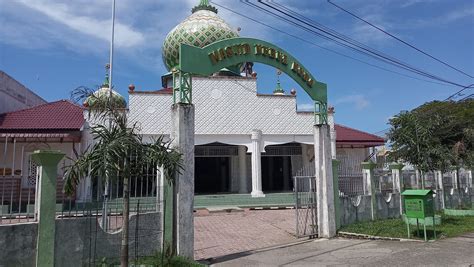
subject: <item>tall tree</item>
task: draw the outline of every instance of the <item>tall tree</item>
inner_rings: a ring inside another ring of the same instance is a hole
[[[472,167],[474,155],[474,100],[469,99],[457,102],[453,101],[446,102],[436,101],[426,103],[410,111],[403,111],[393,117],[390,121],[391,128],[388,135],[391,142],[392,150],[390,157],[394,160],[402,160],[410,163],[414,165],[420,170],[424,171],[435,170],[448,170],[451,166],[466,167]]]

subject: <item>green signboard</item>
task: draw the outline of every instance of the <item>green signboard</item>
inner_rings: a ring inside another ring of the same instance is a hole
[[[284,50],[270,43],[261,40],[250,38],[232,38],[216,42],[202,48],[181,44],[180,49],[180,64],[178,68],[181,72],[202,75],[210,75],[230,66],[234,66],[246,62],[257,62],[272,66],[280,70],[285,73],[298,83],[308,94],[313,100],[325,104],[327,103],[327,85],[317,81],[311,73],[298,61],[292,56]]]

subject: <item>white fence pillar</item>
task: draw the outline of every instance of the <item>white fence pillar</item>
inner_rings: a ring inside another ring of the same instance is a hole
[[[451,173],[452,182],[453,186],[454,189],[458,189],[459,188],[458,181],[457,172],[456,170],[452,170]]]
[[[468,182],[468,187],[472,188],[473,186],[473,179],[472,170],[467,170],[468,179],[467,184]]]
[[[404,191],[404,185],[402,173],[402,168],[403,170],[404,165],[400,163],[394,163],[389,166],[392,172],[393,186],[393,190],[394,192],[398,192],[400,195],[399,199],[400,211],[400,215],[404,214],[403,213],[403,205],[401,193]]]
[[[361,163],[364,173],[364,184],[367,184],[367,191],[371,197],[371,214],[372,220],[375,220],[377,216],[376,214],[377,210],[376,201],[376,196],[374,171],[373,171],[376,166],[375,162],[369,161],[371,162],[363,162]]]
[[[445,209],[445,196],[443,180],[443,173],[440,171],[435,171],[435,175],[438,189],[441,192],[436,195],[440,197],[441,207],[443,209]]]

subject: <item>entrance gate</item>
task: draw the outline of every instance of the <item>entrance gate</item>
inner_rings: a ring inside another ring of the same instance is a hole
[[[314,169],[314,164],[311,165],[307,166],[300,170],[294,178],[295,204],[296,226],[296,235],[298,238],[305,237],[315,238],[318,234],[317,213],[317,194],[316,179]]]
[[[321,187],[332,188],[332,179],[326,179],[332,175],[329,134],[327,115],[327,85],[317,81],[301,63],[283,49],[264,41],[250,38],[232,38],[216,42],[202,48],[181,44],[179,54],[179,65],[172,68],[173,78],[173,95],[172,118],[173,123],[172,132],[173,146],[181,152],[184,165],[183,171],[177,174],[176,185],[172,184],[165,185],[173,195],[171,200],[166,205],[169,212],[164,214],[164,220],[173,226],[172,235],[167,235],[162,238],[177,249],[179,255],[192,258],[193,254],[193,219],[194,165],[194,106],[192,102],[192,75],[210,75],[224,68],[235,66],[248,62],[258,62],[277,68],[286,74],[301,86],[314,102],[315,129],[314,133],[315,143],[315,164],[322,167],[318,169]],[[319,204],[329,211],[318,215],[324,223],[321,224],[321,235],[329,237],[335,235],[335,225],[331,224],[334,211],[328,203],[333,201],[333,197],[331,193],[326,197],[321,199]],[[312,187],[308,192],[310,203],[305,203],[300,210],[308,209],[311,221],[316,222],[316,207],[315,203],[316,195],[316,183],[314,178],[311,183]],[[252,177],[255,181],[256,187],[261,187],[261,174],[257,173]],[[260,152],[257,142],[253,142],[255,158],[260,157]],[[315,223],[311,223],[311,235],[314,236],[318,230]]]

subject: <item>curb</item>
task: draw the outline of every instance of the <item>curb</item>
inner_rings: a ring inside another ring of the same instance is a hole
[[[338,232],[337,236],[340,237],[344,238],[357,239],[379,240],[391,241],[410,242],[424,242],[423,240],[411,239],[402,238],[386,237],[376,236],[364,234],[352,233],[348,232],[344,232],[340,231],[342,232]]]

